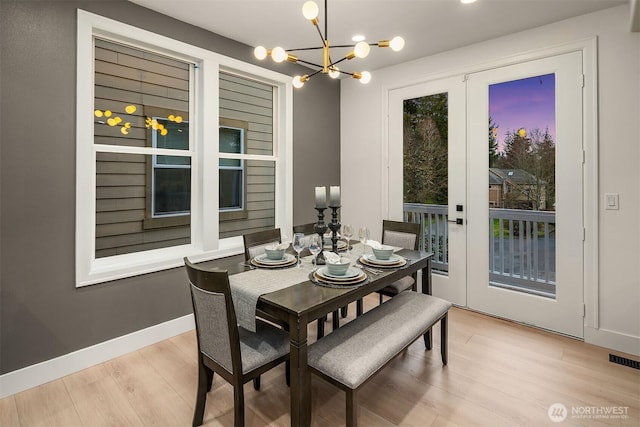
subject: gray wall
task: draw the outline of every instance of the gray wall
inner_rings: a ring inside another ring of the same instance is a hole
[[[77,289],[74,284],[75,196],[75,125],[76,9],[79,8],[248,62],[254,62],[252,48],[124,1],[0,1],[0,375],[190,313],[191,308],[183,269],[175,269]],[[339,83],[318,77],[294,94],[294,224],[314,221],[313,186],[339,183]],[[271,68],[292,75],[300,73],[295,65],[288,64]]]

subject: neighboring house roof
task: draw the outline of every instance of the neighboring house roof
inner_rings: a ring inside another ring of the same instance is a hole
[[[502,185],[504,181],[504,179],[498,177],[495,173],[491,173],[491,169],[490,168],[489,179],[489,185]]]
[[[489,180],[490,184],[502,184],[505,180],[515,185],[526,185],[537,184],[538,182],[533,175],[521,169],[509,169],[489,168]]]

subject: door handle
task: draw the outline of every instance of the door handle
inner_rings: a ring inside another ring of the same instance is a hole
[[[451,223],[454,223],[458,225],[463,225],[464,223],[464,222],[463,218],[457,218],[454,220],[448,220],[450,219],[446,220]]]

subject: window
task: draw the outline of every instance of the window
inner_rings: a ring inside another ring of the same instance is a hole
[[[151,216],[154,218],[172,216],[183,216],[190,214],[191,190],[191,166],[189,158],[163,155],[152,155],[151,191]],[[189,130],[188,123],[179,115],[167,114],[166,117],[153,116],[146,120],[150,122],[150,132],[152,136],[152,146],[156,148],[188,150],[189,146]]]
[[[292,226],[291,172],[292,90],[289,77],[82,11],[78,11],[76,238],[76,285],[82,286],[179,266],[184,255],[200,261],[242,252],[242,234],[248,231],[277,227],[287,230]]]
[[[229,159],[221,158],[219,161],[219,209],[222,211],[239,211],[244,209],[244,160],[240,159]],[[219,133],[219,147],[220,153],[231,153],[240,154],[244,153],[244,140],[245,130],[242,128],[237,128],[224,126],[220,126]]]

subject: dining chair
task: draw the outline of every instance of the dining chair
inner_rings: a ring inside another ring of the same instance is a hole
[[[307,236],[311,236],[316,234],[315,227],[315,223],[307,223],[293,226],[293,233],[301,233]],[[324,336],[324,323],[327,319],[326,314],[322,319],[318,319],[317,330],[317,338],[319,339]],[[333,318],[332,323],[333,329],[337,329],[339,326],[339,319],[338,310],[333,313]],[[341,309],[343,317],[347,317],[347,307],[344,307]]]
[[[419,244],[419,238],[421,229],[420,224],[387,220],[383,220],[382,240],[382,244],[400,247],[406,249],[418,250]],[[416,292],[417,288],[417,272],[412,275],[406,276],[388,285],[379,291],[379,303],[382,304],[384,296],[392,297],[402,292],[410,289]]]
[[[211,390],[215,372],[234,387],[234,426],[244,426],[244,396],[243,385],[251,380],[256,390],[260,388],[260,375],[289,359],[289,336],[285,331],[266,322],[256,319],[256,332],[254,333],[238,326],[232,299],[227,271],[223,270],[203,268],[193,264],[185,257],[184,262],[188,274],[195,321],[198,351],[198,382],[196,400],[192,425],[199,426],[203,423],[207,392]]]
[[[281,231],[279,228],[272,229],[248,233],[243,235],[245,257],[245,261],[249,261],[253,258],[264,253],[266,247],[272,244],[278,244],[282,242]]]

